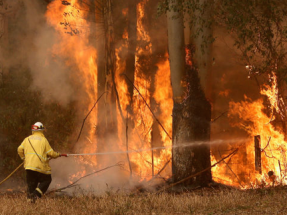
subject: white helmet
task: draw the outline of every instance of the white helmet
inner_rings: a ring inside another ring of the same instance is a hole
[[[40,131],[44,130],[44,127],[42,123],[41,122],[37,122],[33,125],[32,126],[32,131]]]

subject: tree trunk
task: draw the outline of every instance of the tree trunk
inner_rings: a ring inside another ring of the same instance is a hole
[[[168,34],[168,39],[169,57],[170,61],[171,79],[173,93],[173,97],[174,101],[180,103],[182,100],[182,96],[184,91],[181,83],[183,76],[185,72],[185,62],[184,39],[184,31],[183,18],[181,13],[173,11],[172,6],[178,4],[177,1],[169,0],[171,9],[167,11]]]
[[[104,151],[105,141],[104,142],[105,136],[105,113],[105,102],[101,101],[97,104],[97,125],[96,129],[97,145],[97,150],[100,151]],[[97,79],[97,91],[98,96],[102,95],[105,91],[105,60],[105,55],[101,54],[97,54],[97,68],[98,72]],[[105,53],[105,29],[103,28],[97,28],[97,37],[95,38],[96,44],[96,48],[98,53]],[[99,23],[103,22],[103,19],[104,15],[102,10],[101,12],[103,13],[96,13],[96,22]],[[102,3],[103,5],[103,0]]]
[[[105,91],[105,100],[98,103],[98,113],[97,120],[98,120],[96,133],[97,133],[97,152],[106,151],[117,150],[116,148],[117,128],[117,113],[115,88],[114,84],[115,64],[114,32],[113,25],[112,7],[111,0],[101,2],[102,8],[102,14],[98,18],[103,24],[103,34],[100,33],[96,35],[104,35],[101,37],[97,37],[97,47],[98,53],[106,53],[104,54],[98,54],[98,93],[99,97]],[[103,162],[106,164],[110,162],[108,157],[99,157],[97,162]],[[96,30],[100,30],[99,28]]]
[[[105,124],[106,130],[113,134],[117,131],[117,125],[116,102],[116,98],[114,82],[115,66],[115,54],[114,39],[114,35],[112,11],[112,4],[111,0],[107,0],[109,1],[106,1],[106,5],[104,13],[105,37],[105,81],[106,101],[105,99],[106,105],[106,117],[105,115],[106,120]]]
[[[199,85],[200,82],[196,68],[186,65],[186,73],[187,71],[186,79],[189,86],[185,100],[181,103],[174,103],[173,116],[173,144],[176,148],[173,148],[172,167],[172,171],[174,176],[173,180],[176,182],[202,170],[210,166],[210,148],[207,143],[210,138],[210,129],[211,107],[205,97],[202,89]],[[206,186],[211,180],[211,171],[208,171],[196,177],[185,182],[185,185]],[[191,145],[182,147],[179,145]]]
[[[200,80],[201,85],[206,97],[210,100],[212,100],[212,94],[211,96],[212,88],[212,75],[211,71],[212,65],[212,27],[208,25],[211,21],[211,15],[213,7],[212,1],[204,0],[199,0],[198,5],[203,9],[197,11],[196,14],[198,20],[193,29],[190,30],[199,35],[196,38],[190,37],[190,44],[193,44],[195,47],[195,53],[194,60],[198,68],[198,72]]]
[[[137,40],[137,0],[130,0],[128,4],[128,51],[126,61],[126,74],[129,79],[134,83],[135,63],[135,59]],[[128,88],[129,97],[130,101],[130,105],[129,105],[128,110],[132,115],[131,111],[132,111],[131,105],[132,107],[133,90],[134,90],[132,85],[126,80]]]
[[[174,12],[172,9],[167,13],[168,21],[168,30],[169,50],[171,74],[171,81],[174,95],[173,122],[173,132],[172,139],[173,143],[172,164],[173,181],[176,182],[202,170],[210,166],[210,146],[205,142],[208,142],[210,138],[210,129],[211,107],[207,101],[201,87],[197,69],[192,62],[194,55],[194,50],[190,45],[187,49],[189,54],[189,59],[186,60],[186,57],[184,43],[184,31],[182,15],[178,12]],[[185,182],[185,185],[206,186],[211,180],[211,171],[209,170],[202,174]],[[204,144],[197,144],[203,140]],[[185,88],[181,87],[184,82]],[[169,4],[176,4],[181,1]]]

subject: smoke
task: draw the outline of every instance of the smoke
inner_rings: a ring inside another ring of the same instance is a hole
[[[44,101],[48,102],[52,100],[64,105],[76,99],[83,99],[78,91],[81,91],[80,81],[76,84],[70,79],[75,76],[77,68],[72,69],[71,65],[67,65],[65,57],[52,54],[53,47],[61,41],[56,30],[47,23],[45,15],[47,5],[45,1],[33,0],[12,0],[5,3],[9,2],[9,10],[14,11],[12,15],[7,15],[6,19],[11,23],[15,22],[14,28],[9,30],[9,34],[6,38],[12,37],[16,43],[12,54],[6,55],[8,51],[8,47],[1,47],[0,56],[0,60],[5,67],[16,67],[23,68],[27,67],[31,73],[33,79],[31,89],[39,91],[43,94]],[[213,109],[213,118],[215,118],[224,112],[228,111],[230,101],[241,101],[245,95],[253,99],[259,98],[259,91],[255,81],[248,79],[245,67],[240,60],[240,54],[233,46],[233,41],[231,37],[227,36],[225,32],[219,29],[215,33],[216,40],[213,49],[214,64],[212,73],[213,91],[212,101]],[[245,132],[239,129],[231,127],[227,118],[224,115],[212,123],[211,142],[197,142],[184,144],[179,147],[187,147],[191,145],[210,144],[224,150],[223,145],[233,144],[242,142],[247,136]],[[152,150],[149,148],[138,150],[119,151],[118,139],[108,132],[102,139],[97,139],[98,146],[101,147],[102,153],[97,153],[97,168],[104,168],[103,164],[108,165],[116,163],[118,161],[126,161],[126,152],[135,153]],[[53,183],[50,187],[55,187],[59,185],[69,184],[70,176],[76,173],[86,171],[86,173],[94,171],[93,167],[84,166],[73,157],[61,158],[51,161],[51,165],[53,170]],[[94,176],[81,180],[84,189],[91,184],[98,189],[104,189],[108,186],[104,183],[110,184],[109,186],[118,186],[129,183],[129,175],[128,170],[120,170],[116,168]],[[157,59],[163,56],[166,50],[167,39],[166,34],[166,21],[164,18],[158,21],[144,20],[153,28],[149,31]],[[81,146],[83,146],[91,152],[98,151],[92,138],[90,146],[83,133],[84,141],[80,142],[75,148],[79,153],[83,152]],[[154,150],[171,148],[171,146],[155,147]],[[154,7],[156,1],[149,1],[150,7]],[[107,126],[103,124],[99,124],[97,129]],[[125,52],[120,57],[125,58],[128,51]],[[154,18],[148,14],[145,19],[150,19]],[[124,143],[119,148],[125,148]],[[112,156],[116,154],[121,154],[118,156]],[[106,53],[99,53],[103,56]],[[16,10],[16,8],[21,8],[21,10]],[[80,110],[82,114],[85,111]],[[136,147],[140,145],[133,144]],[[90,156],[84,159],[90,159]]]
[[[101,194],[109,190],[113,191],[124,188],[127,189],[131,189],[128,175],[128,171],[117,165],[117,161],[113,158],[115,162],[110,165],[107,164],[103,165],[97,165],[97,166],[89,164],[91,157],[89,156],[85,156],[79,159],[73,157],[63,158],[59,158],[55,160],[51,160],[50,163],[52,170],[52,177],[53,179],[51,184],[49,190],[57,189],[65,187],[75,182],[75,186],[65,190],[64,192],[71,194],[79,193],[84,192],[91,192]],[[111,161],[112,157],[109,158]],[[108,168],[105,170],[103,169]]]
[[[117,164],[118,163],[124,164],[126,161],[126,154],[131,154],[147,152],[154,150],[158,150],[174,148],[182,148],[201,145],[214,145],[241,144],[251,139],[241,138],[239,139],[235,139],[225,140],[221,139],[210,141],[196,141],[188,143],[182,143],[179,145],[173,145],[141,149],[137,150],[119,151],[111,151],[91,153],[71,154],[66,158],[60,158],[50,161],[53,173],[53,179],[50,190],[62,188],[68,186],[68,185],[77,181],[76,186],[66,189],[65,192],[69,194],[76,194],[90,192],[100,194],[110,191],[115,192],[120,190],[125,192],[134,189],[134,187],[139,186],[146,188],[144,189],[152,190],[158,181],[154,180],[146,183],[139,183],[140,179],[136,174],[130,179],[129,169],[122,168],[125,166],[115,166],[107,170],[94,174],[92,173]],[[95,156],[101,162],[97,165],[92,165]],[[111,145],[117,145],[116,143]]]
[[[46,8],[45,8],[36,0],[32,1],[24,1],[25,7],[27,10],[27,20],[29,28],[29,32],[33,32],[33,50],[29,51],[28,57],[29,67],[33,76],[33,87],[40,90],[44,93],[44,98],[51,99],[55,100],[61,104],[67,104],[72,98],[73,92],[73,88],[69,80],[69,72],[68,68],[64,65],[64,61],[60,57],[51,55],[51,50],[56,43],[58,38],[53,28],[48,25],[45,21],[44,13]]]
[[[45,13],[47,5],[45,1],[31,0],[27,1],[19,0],[13,0],[4,2],[4,7],[8,8],[10,12],[4,15],[3,21],[6,25],[3,26],[5,46],[1,47],[0,56],[1,63],[8,69],[12,67],[16,67],[20,70],[24,70],[28,68],[32,76],[32,82],[31,89],[42,92],[44,101],[55,101],[63,105],[65,105],[73,99],[74,90],[69,79],[69,69],[64,64],[64,60],[51,54],[51,50],[58,41],[57,35],[54,29],[47,24],[45,16]]]

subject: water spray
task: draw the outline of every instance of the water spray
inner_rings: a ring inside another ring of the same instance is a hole
[[[250,139],[246,138],[243,138],[245,139],[239,139],[225,140],[219,139],[221,140],[205,141],[196,141],[189,143],[183,143],[176,145],[172,145],[155,147],[142,149],[137,150],[117,151],[105,152],[89,153],[69,154],[66,155],[69,156],[89,156],[104,155],[119,154],[136,153],[150,151],[157,150],[161,150],[171,148],[169,149],[176,148],[189,147],[191,146],[206,145],[222,144],[229,143],[229,144],[240,143],[245,142]]]
[[[222,144],[227,143],[232,144],[237,143],[241,143],[245,142],[249,140],[248,138],[243,138],[245,139],[239,139],[225,140],[219,139],[221,140],[205,141],[196,141],[188,143],[183,143],[176,145],[172,145],[156,147],[143,149],[135,150],[119,151],[105,152],[91,153],[71,154],[67,154],[67,156],[88,156],[103,155],[120,154],[133,153],[137,153],[142,152],[162,149],[166,149],[170,148],[171,149],[175,148],[186,147],[202,145],[207,145]],[[3,183],[13,175],[24,163],[23,161],[10,175],[0,182],[0,186]]]

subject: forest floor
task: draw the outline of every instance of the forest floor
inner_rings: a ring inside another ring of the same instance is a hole
[[[287,214],[287,186],[276,187],[248,190],[242,190],[222,188],[218,189],[208,188],[185,192],[177,193],[166,192],[158,193],[146,192],[134,194],[112,193],[108,192],[99,196],[93,194],[77,195],[60,195],[50,194],[38,200],[34,204],[27,202],[25,192],[0,192],[0,214],[93,214],[269,214]]]

